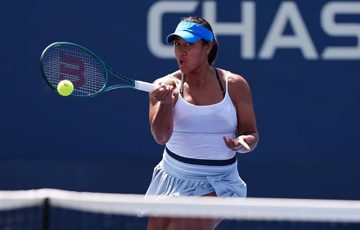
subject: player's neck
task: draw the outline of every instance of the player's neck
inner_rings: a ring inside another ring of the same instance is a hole
[[[189,85],[199,87],[206,85],[208,81],[210,76],[211,76],[212,70],[211,66],[208,65],[198,69],[197,70],[183,76],[185,80]]]

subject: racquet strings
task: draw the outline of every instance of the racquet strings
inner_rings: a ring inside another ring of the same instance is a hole
[[[58,44],[47,49],[43,55],[41,60],[43,72],[49,84],[55,89],[60,81],[66,79],[71,81],[74,85],[74,91],[72,96],[85,97],[94,95],[100,92],[105,87],[107,78],[105,70],[101,62],[85,49],[69,44]]]

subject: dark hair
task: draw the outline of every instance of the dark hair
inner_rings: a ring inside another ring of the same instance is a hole
[[[211,66],[214,63],[217,56],[218,47],[218,43],[215,36],[211,26],[209,22],[202,18],[194,16],[189,16],[181,19],[181,21],[185,21],[197,23],[202,25],[208,29],[212,32],[214,37],[213,42],[213,46],[209,54],[208,55],[208,62]],[[208,41],[203,40],[203,42],[208,43]]]

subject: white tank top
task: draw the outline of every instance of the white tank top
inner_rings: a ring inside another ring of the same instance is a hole
[[[223,100],[215,104],[198,106],[188,102],[180,95],[174,107],[173,116],[173,133],[166,145],[169,149],[171,151],[178,155],[189,158],[215,160],[223,160],[232,158],[236,154],[224,144],[223,136],[235,137],[237,125],[237,119],[236,110],[232,102],[228,92],[228,74],[226,80],[226,91]]]

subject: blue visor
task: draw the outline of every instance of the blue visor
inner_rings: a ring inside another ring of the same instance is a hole
[[[169,43],[177,36],[181,37],[182,38],[187,42],[191,43],[195,43],[201,39],[203,39],[207,41],[212,41],[213,39],[213,33],[208,29],[202,25],[197,23],[185,21],[181,21],[178,25],[174,33],[168,35],[166,39],[167,43]]]

